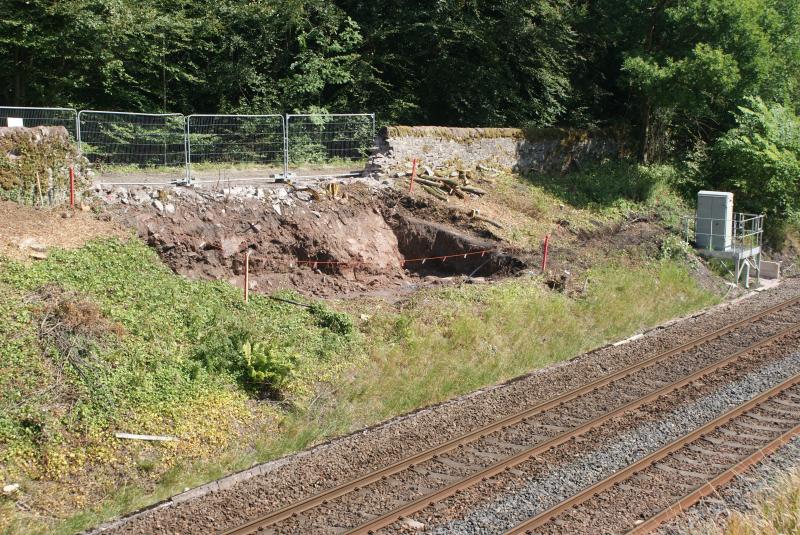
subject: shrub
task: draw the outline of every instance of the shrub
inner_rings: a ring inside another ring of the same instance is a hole
[[[309,311],[316,320],[319,327],[327,329],[336,334],[346,336],[353,333],[354,327],[351,319],[348,315],[330,309],[321,303],[314,303],[309,307]]]
[[[773,241],[780,238],[790,215],[800,209],[800,119],[790,110],[778,104],[768,105],[759,98],[749,98],[747,107],[740,107],[736,117],[737,125],[718,140],[712,149],[713,171],[712,182],[735,191],[738,203],[746,210],[758,213],[764,213],[772,217],[767,222],[767,230]]]
[[[249,380],[271,393],[273,397],[281,397],[281,391],[290,378],[294,375],[297,365],[297,360],[289,349],[277,347],[271,347],[267,344],[260,342],[252,343],[248,341],[242,344],[241,351]]]

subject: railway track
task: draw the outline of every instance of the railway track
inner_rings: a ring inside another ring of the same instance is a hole
[[[598,379],[545,402],[524,409],[510,416],[395,463],[265,514],[239,527],[226,531],[225,535],[253,533],[313,533],[332,532],[358,534],[373,533],[477,484],[512,468],[542,453],[574,440],[624,413],[644,406],[691,383],[735,364],[749,352],[772,344],[800,330],[797,320],[800,304],[800,297],[784,302]],[[746,339],[739,348],[733,349],[731,339]]]
[[[786,381],[726,413],[619,471],[507,531],[504,535],[516,535],[533,533],[563,515],[591,522],[590,530],[641,535],[649,532],[706,496],[714,492],[716,487],[725,483],[789,441],[800,433],[800,375],[796,375]],[[629,499],[635,497],[640,501],[655,489],[665,495],[667,506],[660,510],[658,505],[646,503],[645,507],[651,511],[655,508],[658,512],[648,516],[644,522],[637,518],[636,504]],[[588,503],[593,500],[602,501],[605,516],[613,515],[618,522],[615,526],[597,525],[596,508]],[[564,519],[557,527],[557,532],[592,533],[578,527],[570,527],[569,519]],[[689,492],[673,495],[669,490],[687,488]],[[616,500],[616,506],[609,506],[610,500]],[[617,496],[602,496],[604,492]]]

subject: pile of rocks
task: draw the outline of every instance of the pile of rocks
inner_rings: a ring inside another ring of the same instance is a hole
[[[175,213],[177,200],[187,201],[193,204],[200,205],[213,201],[228,200],[256,200],[271,205],[274,211],[281,216],[283,207],[291,207],[298,203],[310,204],[322,197],[323,190],[308,187],[298,188],[288,184],[271,184],[263,186],[238,185],[215,190],[211,190],[190,186],[178,186],[166,188],[145,185],[130,187],[96,185],[92,191],[94,197],[107,205],[119,205],[152,206],[160,213],[168,215]]]

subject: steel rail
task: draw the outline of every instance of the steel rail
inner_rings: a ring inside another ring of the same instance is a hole
[[[600,493],[610,489],[617,483],[623,481],[647,468],[707,434],[743,415],[769,400],[779,395],[788,389],[800,384],[800,373],[741,405],[710,421],[701,427],[681,437],[621,470],[598,482],[584,489],[570,498],[534,516],[505,532],[505,535],[517,535],[527,533],[550,522],[565,512],[587,501]]]
[[[795,436],[800,435],[800,424],[772,441],[766,446],[748,456],[733,466],[680,499],[665,509],[629,531],[626,535],[644,535],[654,530],[663,523],[675,518],[707,496],[717,493],[719,487],[724,486],[736,477],[761,461],[791,441]]]
[[[526,449],[519,453],[497,462],[474,474],[406,504],[346,532],[349,535],[362,535],[371,533],[426,508],[436,502],[447,498],[529,460],[539,455],[600,427],[610,420],[629,411],[637,409],[686,386],[735,362],[744,354],[772,343],[779,339],[800,329],[800,323],[796,323],[789,327],[744,349],[738,351],[683,378],[601,415],[577,427],[562,433],[547,441]]]
[[[489,434],[519,423],[528,418],[545,412],[597,389],[606,386],[659,363],[675,355],[695,348],[709,341],[717,339],[744,325],[753,323],[764,317],[800,303],[800,295],[763,310],[671,349],[663,351],[651,357],[564,393],[556,397],[501,419],[489,425],[454,438],[440,445],[423,451],[365,475],[348,481],[331,488],[265,514],[233,529],[222,532],[223,535],[241,535],[255,532],[260,528],[267,527],[324,504],[334,499],[407,469],[414,465],[427,461],[456,449],[461,446],[480,439],[482,435]]]

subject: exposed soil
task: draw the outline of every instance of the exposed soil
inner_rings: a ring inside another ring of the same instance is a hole
[[[338,188],[333,195],[317,195],[315,200],[296,200],[289,203],[272,204],[257,198],[231,198],[208,190],[177,189],[172,191],[168,211],[153,207],[150,202],[113,205],[112,210],[124,223],[134,227],[172,269],[190,278],[224,280],[238,286],[244,285],[245,254],[249,252],[249,285],[251,290],[269,292],[291,288],[308,295],[324,296],[395,292],[417,288],[420,284],[453,280],[453,276],[494,277],[511,275],[527,266],[525,252],[507,252],[500,241],[481,235],[470,228],[459,228],[443,216],[432,220],[417,216],[418,207],[412,202],[405,202],[392,191],[371,189],[362,184],[353,184],[346,189]]]
[[[249,287],[254,291],[295,290],[302,294],[321,297],[374,296],[394,298],[425,285],[495,280],[525,271],[539,271],[542,260],[542,249],[522,249],[512,246],[498,234],[492,224],[471,216],[469,206],[478,206],[482,199],[445,203],[426,195],[410,196],[398,190],[358,182],[347,184],[330,183],[319,188],[274,184],[212,188],[174,188],[159,190],[148,187],[108,190],[98,195],[123,224],[135,228],[174,271],[194,279],[224,280],[242,288],[244,284],[245,253],[249,252]],[[598,223],[589,231],[571,227],[567,221],[553,230],[546,280],[553,289],[579,294],[586,283],[585,271],[609,258],[628,257],[646,261],[659,257],[662,240],[668,234],[660,222],[633,214],[626,220],[611,224]],[[695,264],[696,277],[705,288],[720,294],[725,292],[724,284],[700,262]],[[491,216],[503,220],[506,213]]]
[[[123,238],[129,236],[131,232],[114,222],[102,220],[90,212],[74,211],[67,209],[40,209],[7,201],[0,201],[0,256],[23,260],[31,257],[42,258],[49,247],[56,247],[69,249],[81,247],[89,240],[104,237],[115,237]]]

